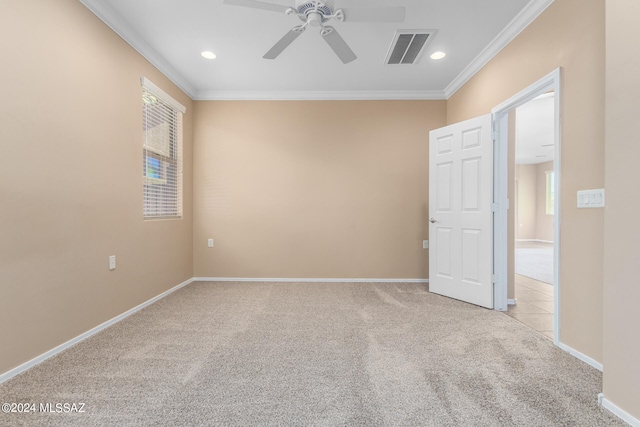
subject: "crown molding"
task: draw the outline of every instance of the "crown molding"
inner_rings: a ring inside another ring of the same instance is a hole
[[[274,92],[252,91],[199,91],[189,82],[154,49],[116,12],[102,0],[80,0],[86,7],[168,78],[189,96],[192,100],[447,100],[454,94],[543,12],[543,11],[556,0],[531,0],[525,7],[492,41],[444,90],[424,91],[286,91]]]
[[[172,66],[135,31],[121,16],[102,0],[80,0],[86,7],[183,91],[193,100],[445,100],[447,95],[442,91],[281,91],[277,92],[255,91],[198,91]]]
[[[445,92],[441,91],[278,91],[274,92],[260,91],[199,91],[193,99],[196,100],[300,100],[446,100]]]
[[[447,100],[453,95],[479,71],[542,13],[548,7],[556,0],[531,0],[525,7],[480,53],[445,89],[444,92]]]
[[[193,98],[196,91],[194,87],[172,66],[154,49],[116,12],[107,4],[101,0],[80,0],[80,2],[92,12],[125,41],[167,77],[191,98]]]

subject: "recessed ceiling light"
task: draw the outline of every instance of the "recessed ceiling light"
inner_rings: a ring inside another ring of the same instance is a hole
[[[436,51],[438,52],[434,52],[431,56],[430,55],[431,59],[438,60],[444,58],[446,55],[446,53],[441,51]]]
[[[209,51],[205,51],[201,52],[201,54],[204,58],[209,59],[215,59],[216,57],[216,56],[213,52]]]

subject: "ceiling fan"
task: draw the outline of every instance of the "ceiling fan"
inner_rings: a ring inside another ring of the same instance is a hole
[[[363,22],[384,23],[403,22],[405,18],[405,7],[348,8],[335,9],[332,0],[295,0],[295,5],[291,7],[255,0],[223,0],[224,4],[246,7],[282,13],[289,15],[296,15],[304,24],[295,26],[262,57],[268,59],[275,59],[296,39],[305,31],[308,26],[321,28],[319,33],[344,64],[348,63],[358,58],[339,34],[334,27],[326,24],[330,20],[335,19],[341,22]]]

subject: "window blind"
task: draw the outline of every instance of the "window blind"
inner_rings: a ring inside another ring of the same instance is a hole
[[[169,218],[181,218],[182,211],[182,115],[185,110],[178,102],[143,77],[142,82],[143,129],[143,195],[144,219]]]

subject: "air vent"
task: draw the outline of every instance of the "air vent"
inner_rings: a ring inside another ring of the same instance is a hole
[[[434,30],[419,30],[415,31],[409,30],[396,31],[396,33],[385,62],[388,65],[408,65],[416,63],[425,47],[434,35]]]

